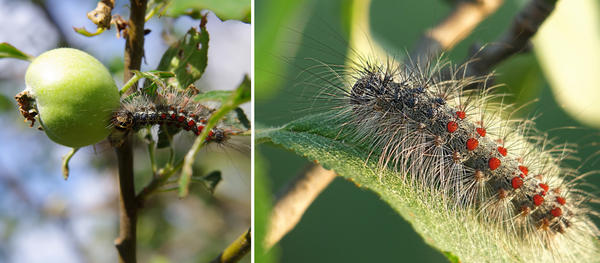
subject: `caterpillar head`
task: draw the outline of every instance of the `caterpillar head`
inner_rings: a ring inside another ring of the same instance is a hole
[[[130,112],[126,112],[120,111],[115,113],[112,119],[112,123],[114,127],[120,130],[127,130],[133,127],[133,116]]]

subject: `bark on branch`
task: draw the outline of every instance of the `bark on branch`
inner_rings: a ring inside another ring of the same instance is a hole
[[[425,32],[411,56],[412,60],[421,64],[426,64],[432,58],[438,57],[444,51],[449,50],[470,34],[477,25],[500,7],[504,0],[463,0],[458,2],[452,12],[441,22],[433,28]]]
[[[551,13],[554,9],[555,5],[555,1],[543,0],[531,0],[515,17],[509,29],[497,40],[482,48],[477,47],[473,48],[476,52],[469,60],[469,64],[466,68],[466,76],[481,76],[489,73],[493,67],[516,53],[528,50],[530,46],[530,39],[538,30],[541,25]]]
[[[269,218],[269,223],[265,237],[264,245],[267,250],[274,245],[298,223],[306,210],[316,198],[333,180],[336,176],[335,172],[324,169],[321,165],[309,167],[304,173],[299,175],[290,183],[276,203]]]

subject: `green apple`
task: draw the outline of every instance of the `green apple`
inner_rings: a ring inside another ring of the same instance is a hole
[[[35,99],[40,122],[48,137],[57,143],[71,147],[80,147],[96,143],[107,137],[110,132],[109,125],[110,115],[119,107],[120,98],[118,89],[110,73],[103,64],[90,55],[80,50],[69,48],[61,48],[48,51],[35,58],[27,70],[25,78],[28,91]]]

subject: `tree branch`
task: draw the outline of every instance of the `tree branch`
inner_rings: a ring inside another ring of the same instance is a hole
[[[292,181],[284,191],[273,208],[269,219],[269,223],[265,237],[264,243],[264,247],[268,249],[278,242],[286,234],[299,222],[303,214],[310,205],[316,198],[333,180],[336,176],[334,171],[327,170],[319,165],[315,166],[311,165],[301,174]]]
[[[147,4],[147,0],[130,0],[131,12],[127,30],[125,51],[124,58],[125,71],[124,72],[124,79],[129,80],[134,74],[130,70],[140,70],[142,59],[144,55],[144,28],[145,20],[144,20]],[[130,94],[138,89],[130,89],[126,95]]]
[[[541,25],[551,13],[554,9],[555,5],[555,1],[549,0],[531,0],[515,17],[511,26],[500,38],[491,44],[482,48],[474,48],[475,54],[469,59],[466,76],[481,76],[490,72],[493,67],[514,54],[528,49],[531,37],[536,33]]]
[[[129,139],[125,139],[124,143],[116,148],[119,167],[119,190],[120,226],[119,237],[114,241],[119,254],[119,262],[136,262],[136,234],[137,212],[137,206],[134,183],[133,162],[133,155],[131,143]],[[140,70],[142,58],[144,53],[144,20],[146,8],[146,0],[130,0],[130,5],[131,11],[128,23],[124,56],[124,78],[125,82],[133,76],[132,70]],[[137,89],[130,89],[130,93]]]
[[[470,34],[477,25],[491,14],[495,12],[503,2],[503,0],[459,0],[454,9],[443,21],[433,28],[425,32],[411,56],[412,60],[420,64],[426,64],[432,58],[438,57],[441,52],[448,50],[452,48]]]
[[[119,167],[119,200],[120,220],[119,237],[114,241],[119,254],[119,262],[136,262],[136,234],[137,212],[137,205],[135,201],[135,193],[133,167],[133,154],[130,140],[126,139],[122,145],[116,148]]]

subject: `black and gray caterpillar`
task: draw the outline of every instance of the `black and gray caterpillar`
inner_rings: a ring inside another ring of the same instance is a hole
[[[135,96],[121,103],[121,107],[112,115],[111,124],[114,128],[122,132],[137,131],[148,126],[161,125],[178,128],[191,132],[197,136],[201,134],[206,125],[208,119],[214,110],[204,105],[194,101],[186,93],[175,91],[166,91],[156,95],[154,98],[144,95]],[[230,136],[239,134],[241,131],[220,123],[207,134],[206,141],[221,143],[227,140]]]
[[[364,62],[356,64],[354,69],[327,68],[335,78],[326,80],[330,92],[323,92],[325,98],[336,103],[333,107],[332,123],[336,122],[350,137],[343,142],[369,146],[370,156],[378,160],[378,168],[395,170],[415,189],[439,194],[449,210],[458,213],[472,213],[483,226],[503,228],[503,234],[512,239],[512,244],[505,247],[512,257],[534,258],[543,262],[545,255],[539,251],[548,251],[552,259],[560,261],[588,260],[597,256],[594,246],[600,232],[590,217],[597,215],[589,206],[597,198],[581,189],[581,178],[593,173],[585,173],[566,167],[561,161],[568,159],[573,150],[569,144],[554,144],[548,135],[535,129],[533,120],[511,120],[510,105],[502,104],[502,95],[493,95],[489,89],[473,90],[468,88],[487,82],[485,78],[466,78],[460,75],[461,70],[447,63],[440,63],[423,68],[410,65],[379,66]],[[537,247],[536,254],[525,256],[521,254],[525,246]]]

